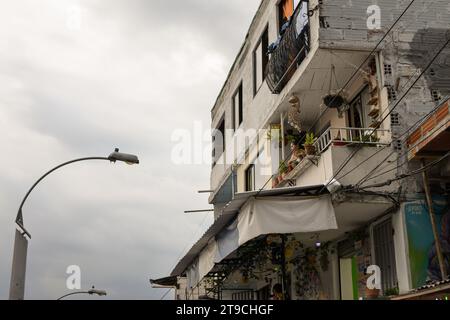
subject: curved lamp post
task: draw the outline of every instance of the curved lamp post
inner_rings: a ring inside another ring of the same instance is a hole
[[[93,288],[87,291],[79,291],[66,294],[58,298],[57,300],[61,300],[66,297],[69,296],[79,294],[87,294],[91,295],[95,294],[99,296],[106,296],[107,294],[108,293],[104,290],[99,290],[92,287]]]
[[[30,194],[39,183],[46,177],[53,172],[67,165],[78,162],[92,160],[104,160],[112,162],[120,161],[129,164],[140,164],[137,155],[122,153],[117,149],[107,157],[88,157],[76,159],[66,162],[55,167],[47,172],[37,180],[27,192],[20,205],[15,222],[19,229],[16,229],[13,257],[12,269],[10,287],[10,294],[9,296],[10,300],[24,300],[26,263],[28,241],[26,237],[27,235],[30,240],[32,236],[24,226],[22,211],[23,206]]]

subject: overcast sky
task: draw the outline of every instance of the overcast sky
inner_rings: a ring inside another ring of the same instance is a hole
[[[107,290],[109,299],[160,299],[165,290],[151,289],[148,280],[168,275],[181,255],[197,240],[212,221],[208,214],[183,215],[183,210],[209,208],[206,196],[195,192],[209,187],[209,165],[174,165],[171,161],[171,135],[174,129],[193,129],[194,121],[201,121],[206,130],[210,124],[210,111],[242,42],[260,0],[193,0],[183,1],[143,0],[20,0],[1,3],[0,11],[0,184],[0,300],[8,298],[14,231],[15,214],[22,198],[34,181],[47,170],[60,163],[78,157],[107,155],[117,146],[121,151],[138,154],[142,163],[138,166],[100,162],[84,162],[67,167],[53,174],[34,191],[24,207],[24,221],[32,236],[29,245],[26,291],[27,299],[55,299],[66,292],[67,265],[81,266],[83,288],[95,287]]]

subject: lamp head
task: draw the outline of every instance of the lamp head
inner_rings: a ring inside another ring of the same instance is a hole
[[[123,153],[119,152],[119,150],[117,147],[114,152],[109,155],[108,159],[112,162],[120,161],[131,165],[135,164],[139,164],[139,160],[137,156],[135,155]]]

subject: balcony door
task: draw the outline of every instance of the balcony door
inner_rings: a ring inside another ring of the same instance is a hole
[[[369,99],[369,88],[367,85],[352,101],[350,104],[350,107],[347,113],[348,127],[353,128],[368,128],[370,124],[370,116],[369,118],[370,106],[368,105]],[[361,130],[352,130],[352,137],[353,139],[357,138],[361,138]]]

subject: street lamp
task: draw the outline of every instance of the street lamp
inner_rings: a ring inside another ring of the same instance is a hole
[[[25,283],[26,263],[28,243],[26,236],[31,240],[31,235],[24,226],[22,211],[23,206],[30,194],[41,181],[50,174],[62,167],[78,162],[92,160],[106,160],[114,163],[117,161],[124,162],[128,164],[139,164],[138,158],[136,155],[121,153],[117,147],[114,152],[107,157],[88,157],[76,159],[66,162],[55,167],[47,172],[37,180],[27,192],[20,205],[15,222],[19,229],[16,228],[14,246],[12,267],[9,300],[24,300]]]
[[[106,296],[107,294],[108,293],[104,290],[99,290],[92,287],[90,290],[86,291],[79,291],[66,294],[58,298],[57,300],[61,300],[66,297],[69,296],[79,294],[86,294],[93,295],[95,294],[99,296]]]

